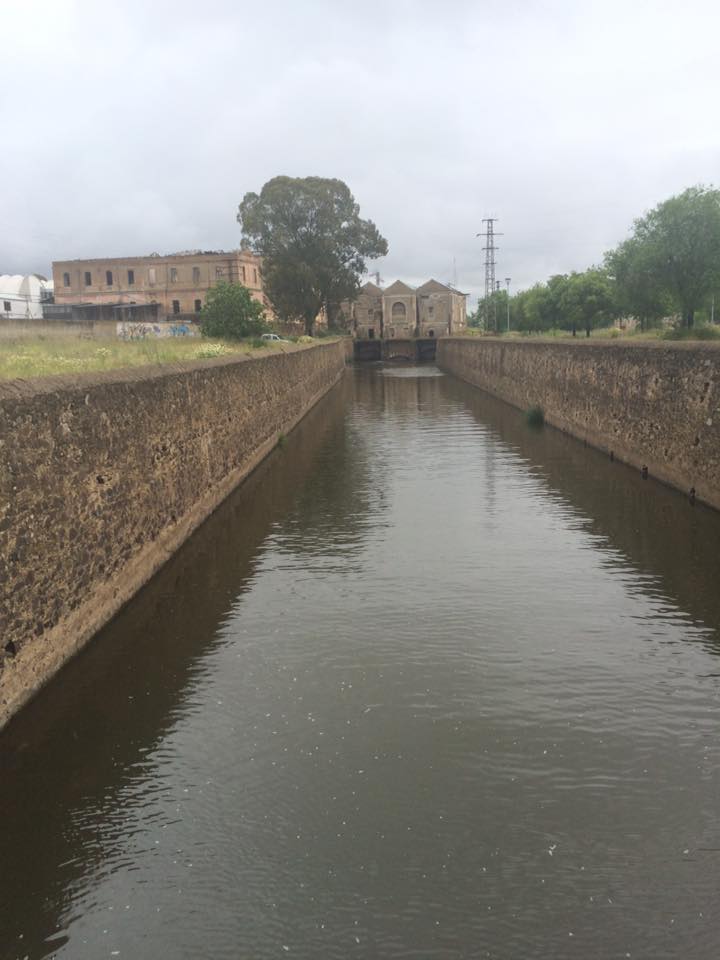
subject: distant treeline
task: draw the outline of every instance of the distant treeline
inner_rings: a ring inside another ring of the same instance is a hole
[[[585,330],[589,337],[591,329],[609,326],[618,318],[634,318],[643,329],[649,329],[669,317],[675,318],[677,325],[686,328],[708,319],[715,290],[720,289],[720,191],[699,184],[665,201],[635,222],[631,236],[605,255],[603,264],[583,271],[554,276],[510,298],[511,329],[530,332],[540,332],[552,329]],[[483,299],[470,321],[471,326],[486,326],[486,317],[497,317],[497,330],[505,330],[508,303],[506,291],[498,291],[489,305]]]

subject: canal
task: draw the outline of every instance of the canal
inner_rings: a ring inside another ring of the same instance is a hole
[[[373,366],[352,371],[84,652],[0,736],[0,957],[4,960],[131,958],[409,958],[716,958],[720,941],[720,551],[720,517],[552,429],[532,430],[519,412],[433,369]]]

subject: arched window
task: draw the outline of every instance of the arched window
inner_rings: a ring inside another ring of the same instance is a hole
[[[406,314],[406,307],[404,303],[400,302],[396,302],[392,305],[391,314],[393,318],[405,318]]]

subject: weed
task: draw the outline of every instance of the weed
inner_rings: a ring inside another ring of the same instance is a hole
[[[526,422],[530,427],[539,428],[543,426],[545,421],[544,412],[541,406],[537,405],[532,405],[526,412],[525,416]]]

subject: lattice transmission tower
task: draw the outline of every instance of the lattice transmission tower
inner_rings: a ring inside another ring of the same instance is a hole
[[[498,218],[485,218],[481,221],[485,226],[484,238],[485,242],[483,249],[485,253],[485,285],[484,310],[485,330],[497,332],[496,288],[495,273],[496,263],[495,254],[499,248],[495,244],[495,238],[503,235],[495,232],[494,226]]]

